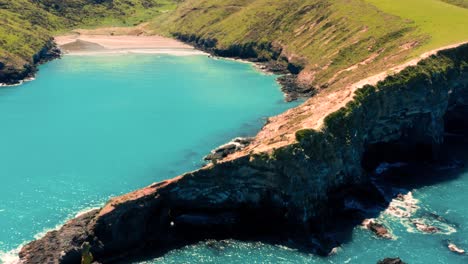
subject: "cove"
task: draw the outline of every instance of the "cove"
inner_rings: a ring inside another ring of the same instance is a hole
[[[36,80],[17,87],[4,87],[0,89],[0,252],[5,262],[9,252],[38,235],[61,224],[81,211],[101,205],[113,196],[119,195],[200,167],[203,163],[202,158],[214,148],[238,136],[253,136],[260,128],[268,117],[282,112],[298,103],[285,103],[275,76],[262,74],[249,64],[226,60],[218,60],[202,56],[179,56],[147,54],[120,54],[116,55],[67,56],[41,66]]]

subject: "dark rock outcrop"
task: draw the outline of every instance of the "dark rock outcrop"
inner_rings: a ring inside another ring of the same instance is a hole
[[[220,160],[237,151],[241,150],[250,144],[253,140],[253,138],[246,138],[238,137],[223,145],[215,149],[208,155],[203,158],[205,159],[203,160],[217,162],[215,161]]]
[[[217,39],[208,39],[202,38],[196,35],[191,35],[176,33],[173,35],[180,40],[190,44],[198,48],[216,56],[241,59],[250,61],[256,63],[260,69],[276,74],[280,74],[278,81],[285,96],[285,101],[292,101],[303,98],[308,98],[316,94],[317,90],[313,87],[298,82],[297,77],[303,68],[304,63],[300,60],[291,61],[288,57],[282,54],[283,49],[280,45],[276,45],[272,43],[247,43],[242,45],[236,44],[224,49],[217,48]]]
[[[382,260],[377,262],[377,264],[407,264],[404,262],[399,258],[386,258]]]
[[[379,223],[374,220],[370,219],[372,220],[368,220],[365,224],[365,227],[369,229],[371,231],[377,236],[381,238],[390,239],[392,238],[392,236],[388,230],[383,224]]]
[[[0,84],[12,85],[17,84],[26,79],[32,78],[37,71],[37,66],[48,61],[61,57],[61,51],[57,47],[52,39],[46,43],[42,49],[31,58],[30,63],[26,64],[21,67],[5,64],[0,61]]]
[[[367,171],[372,170],[381,162],[396,162],[413,156],[400,154],[409,152],[432,159],[443,141],[445,119],[450,118],[454,110],[468,105],[468,44],[457,48],[444,51],[374,86],[366,86],[356,92],[354,100],[341,110],[327,117],[321,131],[306,129],[297,133],[297,142],[268,152],[253,153],[239,158],[221,162],[110,200],[102,209],[88,213],[73,220],[57,231],[50,232],[43,238],[32,242],[21,249],[20,257],[24,263],[79,263],[79,248],[85,241],[89,242],[96,261],[106,263],[126,258],[137,252],[160,252],[202,239],[226,237],[245,238],[257,238],[263,235],[291,238],[305,245],[315,244],[312,237],[323,232],[340,207],[344,207],[343,195],[358,190],[369,190],[370,182]]]

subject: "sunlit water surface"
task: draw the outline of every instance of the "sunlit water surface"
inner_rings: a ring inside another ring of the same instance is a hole
[[[0,202],[0,255],[4,262],[11,258],[15,248],[39,234],[62,223],[78,212],[101,205],[111,196],[118,195],[199,167],[202,163],[202,157],[212,149],[234,137],[252,135],[262,127],[265,117],[279,113],[295,105],[285,103],[274,76],[264,75],[254,70],[251,65],[225,60],[215,60],[202,56],[179,57],[160,55],[120,55],[116,56],[68,57],[43,65],[37,80],[18,87],[0,88]],[[353,231],[352,239],[341,246],[335,255],[324,258],[278,245],[228,240],[217,242],[203,242],[172,251],[162,257],[144,263],[373,263],[385,257],[398,256],[410,263],[468,263],[468,256],[455,254],[447,249],[448,240],[468,250],[468,173],[462,171],[455,178],[432,185],[403,191],[412,191],[417,209],[412,218],[431,214],[440,216],[448,222],[432,222],[445,232],[437,234],[424,234],[415,229],[408,220],[395,217],[384,212],[378,217],[392,230],[395,240],[378,239],[367,230],[357,226]]]

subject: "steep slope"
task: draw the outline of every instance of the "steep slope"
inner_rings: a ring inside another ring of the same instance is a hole
[[[56,53],[46,55],[47,51],[53,48],[52,37],[54,33],[79,26],[114,25],[135,25],[147,20],[175,7],[176,0],[132,0],[128,1],[118,0],[67,0],[63,1],[55,0],[0,0],[0,83],[14,83],[32,74],[35,70],[35,64],[48,56],[57,57]]]
[[[430,35],[430,39],[421,47],[421,51],[429,50],[451,44],[468,40],[468,9],[459,6],[468,5],[468,1],[464,0],[460,1],[449,0],[445,1],[435,0],[413,0],[409,1],[401,0],[365,0],[385,12],[398,16],[402,18],[411,20],[417,27],[420,32]]]
[[[442,51],[374,85],[367,85],[357,90],[353,100],[344,107],[325,118],[324,123],[320,130],[310,128],[296,133],[297,141],[269,152],[249,154],[189,173],[110,200],[103,208],[89,212],[71,220],[58,230],[50,232],[42,238],[23,247],[19,255],[24,263],[78,263],[81,256],[81,245],[88,241],[96,261],[103,263],[116,262],[142,252],[162,253],[171,248],[209,237],[223,238],[236,236],[253,238],[265,233],[275,236],[297,239],[306,245],[317,244],[312,238],[320,235],[335,218],[337,211],[346,210],[346,201],[361,204],[378,197],[369,182],[368,172],[374,170],[380,162],[390,162],[418,160],[431,160],[442,142],[446,124],[455,124],[455,130],[467,122],[468,96],[468,43],[456,48]],[[319,252],[326,255],[333,246],[320,239]]]
[[[468,0],[441,0],[447,3],[455,5],[460,7],[467,8],[468,8]]]
[[[406,17],[397,12],[389,12],[375,1],[353,0],[302,0],[282,1],[260,0],[224,1],[214,0],[186,0],[173,13],[164,15],[154,21],[151,27],[157,32],[162,32],[196,44],[219,55],[255,59],[261,61],[266,60],[285,65],[292,74],[298,74],[298,84],[306,90],[313,88],[339,88],[399,64],[441,43],[433,31],[424,30],[428,26],[413,17]],[[437,24],[442,17],[450,17],[450,21],[435,28],[440,34],[458,36],[459,42],[468,39],[468,32],[459,29],[468,28],[468,10],[446,4],[437,0],[429,0],[445,8],[441,11],[442,15],[435,16]],[[412,12],[416,8],[423,12],[425,4],[418,1],[404,11]],[[430,21],[434,18],[434,7],[425,18]],[[406,6],[406,1],[392,1],[398,7]],[[457,38],[448,38],[447,44],[456,43]],[[452,28],[453,21],[458,22]]]

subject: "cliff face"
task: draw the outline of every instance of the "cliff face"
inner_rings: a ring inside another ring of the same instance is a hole
[[[109,262],[124,258],[139,250],[161,251],[208,237],[258,237],[264,235],[295,237],[307,244],[311,243],[309,235],[319,233],[330,215],[342,205],[344,197],[359,188],[371,194],[367,172],[373,170],[380,162],[405,161],[416,158],[431,159],[437,154],[437,148],[443,141],[445,119],[454,127],[461,119],[465,124],[467,116],[457,114],[468,106],[468,44],[454,49],[443,51],[373,86],[368,85],[356,91],[354,100],[338,111],[326,117],[321,130],[305,129],[296,132],[297,142],[285,146],[225,160],[214,165],[148,187],[111,200],[103,207],[72,220],[59,230],[48,233],[44,238],[32,242],[21,249],[20,258],[27,263],[79,263],[81,244],[86,241],[91,243],[91,251],[98,262]]]
[[[29,61],[25,61],[22,67],[8,63],[2,63],[0,60],[0,84],[5,84],[9,85],[18,83],[25,79],[33,77],[37,70],[38,65],[46,62],[60,57],[61,53],[59,49],[56,46],[52,39],[46,41],[46,42],[38,52],[32,56]]]

